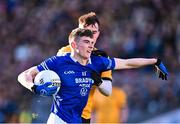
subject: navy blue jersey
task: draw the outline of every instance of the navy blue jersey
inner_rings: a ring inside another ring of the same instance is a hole
[[[70,55],[70,53],[67,54],[63,56],[54,56],[46,60],[39,65],[37,66],[39,71],[46,70],[52,70],[56,72],[59,76],[61,80],[61,87],[58,93],[54,97],[53,103],[51,111],[61,118],[63,120],[66,122],[71,123],[80,123],[81,121],[81,115],[84,108],[87,102],[89,93],[91,88],[94,83],[94,82],[91,77],[92,70],[93,71],[95,71],[99,73],[106,70],[110,70],[114,69],[115,65],[115,63],[114,59],[108,59],[104,57],[95,56],[91,56],[91,58],[89,62],[86,66],[81,65],[81,64],[73,59]]]

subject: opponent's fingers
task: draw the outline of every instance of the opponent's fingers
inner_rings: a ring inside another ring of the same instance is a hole
[[[162,74],[159,70],[159,78],[162,78]]]
[[[49,87],[47,86],[52,85],[52,82],[47,82],[43,85],[46,87]]]
[[[162,72],[160,72],[160,77],[163,81],[164,80],[164,76]]]
[[[52,86],[54,87],[48,87],[48,90],[51,91],[56,91],[58,87],[56,86]]]
[[[165,74],[161,72],[162,76],[162,80],[165,80]]]

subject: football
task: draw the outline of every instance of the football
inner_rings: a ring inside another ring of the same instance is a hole
[[[36,85],[41,85],[47,82],[53,82],[51,83],[53,84],[48,87],[54,86],[58,86],[57,92],[55,94],[59,91],[61,85],[61,81],[60,78],[57,73],[51,70],[44,70],[40,72],[35,76],[34,83]]]

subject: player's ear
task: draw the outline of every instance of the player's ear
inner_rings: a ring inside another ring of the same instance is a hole
[[[73,49],[77,48],[76,47],[76,42],[74,41],[72,42],[70,43],[72,44],[70,44]]]

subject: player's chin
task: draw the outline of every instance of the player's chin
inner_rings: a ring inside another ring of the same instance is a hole
[[[91,55],[92,54],[88,54],[84,56],[84,59],[89,59]]]

